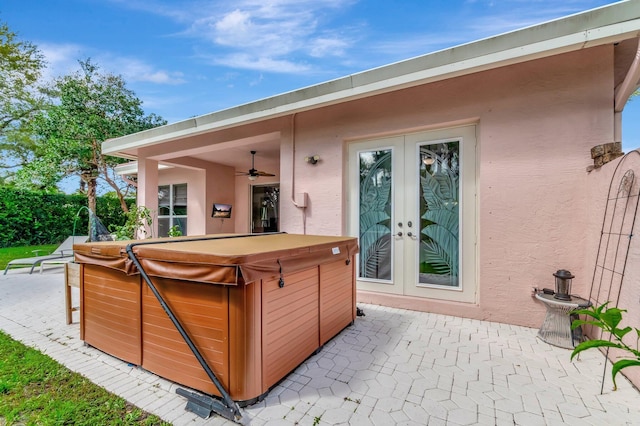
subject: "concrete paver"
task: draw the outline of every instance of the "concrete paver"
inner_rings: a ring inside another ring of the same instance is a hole
[[[608,381],[600,394],[605,359],[599,351],[585,351],[577,361],[570,361],[570,351],[549,345],[537,339],[537,329],[376,306],[359,304],[366,314],[328,343],[273,389],[263,401],[242,409],[242,423],[253,425],[423,425],[489,425],[640,424],[640,393],[621,376],[617,392]],[[39,274],[30,275],[24,270],[13,270],[0,278],[0,329],[22,342],[37,349],[143,409],[177,425],[230,425],[234,423],[216,416],[205,420],[185,410],[186,400],[175,393],[176,385],[149,372],[116,359],[82,343],[79,339],[79,314],[74,312],[74,323],[66,326],[64,310],[64,278],[60,268],[50,268]],[[73,289],[75,306],[79,297],[77,289]]]

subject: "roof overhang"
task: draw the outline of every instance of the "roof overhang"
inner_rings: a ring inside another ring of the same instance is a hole
[[[559,54],[621,41],[640,36],[640,1],[631,0],[617,3],[534,26],[454,47],[304,88],[212,113],[137,133],[105,141],[102,146],[103,154],[132,158],[138,149],[190,136],[280,117],[321,107],[478,72]]]
[[[138,172],[138,161],[129,161],[131,162],[122,163],[115,166],[114,170],[116,174],[121,176],[136,175]],[[164,164],[158,164],[158,170],[163,170],[172,168],[172,166]]]

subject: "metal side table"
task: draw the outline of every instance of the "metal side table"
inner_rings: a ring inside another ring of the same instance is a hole
[[[555,299],[553,294],[547,294],[540,292],[534,296],[546,306],[546,316],[542,325],[538,333],[538,337],[543,341],[552,345],[572,350],[579,341],[581,337],[581,333],[575,333],[579,330],[571,330],[571,312],[575,310],[590,307],[591,303],[589,300],[574,296],[571,296],[571,300],[563,300]]]

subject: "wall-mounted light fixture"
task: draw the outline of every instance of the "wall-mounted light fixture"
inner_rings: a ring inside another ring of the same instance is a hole
[[[320,160],[320,156],[318,155],[311,155],[313,156],[308,156],[304,158],[305,162],[306,162],[313,165],[317,164]]]

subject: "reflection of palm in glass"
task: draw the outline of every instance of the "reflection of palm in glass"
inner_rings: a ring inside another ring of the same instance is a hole
[[[458,282],[459,218],[459,142],[447,142],[423,146],[420,150],[422,159],[420,183],[422,199],[421,204],[421,219],[420,282],[426,283],[457,286]]]
[[[391,238],[390,221],[392,172],[391,167],[391,150],[360,152],[360,243],[361,249],[359,273],[361,277],[387,280],[391,279]]]

